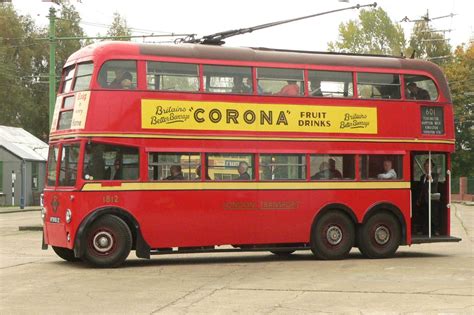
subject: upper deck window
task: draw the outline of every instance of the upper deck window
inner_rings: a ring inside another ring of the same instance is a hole
[[[147,61],[147,88],[151,90],[174,91],[199,91],[199,78],[198,65],[194,64],[161,62],[157,62]]]
[[[99,73],[98,79],[99,83],[102,88],[113,89],[135,89],[137,85],[137,78],[136,61],[126,60],[114,60],[112,61],[107,61],[102,67]]]
[[[309,96],[322,97],[353,97],[353,80],[351,72],[323,71],[308,71],[309,91]]]
[[[257,68],[258,93],[267,95],[290,96],[300,96],[304,94],[304,74],[303,70],[293,69],[265,68]]]
[[[63,76],[63,81],[62,88],[61,92],[64,93],[70,92],[71,90],[74,74],[75,68],[75,64],[64,69]]]
[[[426,100],[436,100],[438,97],[438,91],[436,86],[432,79],[425,76],[415,75],[404,75],[405,85],[405,89],[406,87],[405,94],[407,99]]]
[[[204,65],[203,72],[206,92],[221,93],[252,94],[252,72],[250,67],[219,66],[208,65]]]
[[[77,67],[76,77],[73,90],[78,91],[87,90],[89,87],[93,71],[93,64],[91,63],[82,63],[84,64],[79,64]]]
[[[394,99],[401,99],[400,86],[400,80],[398,74],[373,73],[358,73],[357,78],[357,86],[359,98],[371,98]]]

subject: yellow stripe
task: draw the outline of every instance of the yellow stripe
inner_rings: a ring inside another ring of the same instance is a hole
[[[324,190],[331,189],[339,190],[346,189],[410,189],[410,182],[390,182],[386,181],[368,182],[176,182],[164,181],[161,182],[124,183],[118,186],[104,186],[100,183],[86,183],[83,187],[82,191],[129,191],[152,190],[234,190],[292,190],[315,189],[320,189]]]
[[[154,134],[135,134],[113,133],[73,133],[71,134],[51,135],[49,139],[54,140],[65,139],[79,137],[103,137],[126,138],[146,138],[169,139],[188,139],[211,140],[254,140],[277,141],[295,141],[302,142],[300,141],[321,142],[369,142],[392,143],[422,143],[445,144],[455,144],[454,140],[449,140],[435,139],[431,140],[423,139],[395,139],[373,138],[321,138],[289,137],[241,136],[219,136],[197,135],[182,135],[184,136],[176,135]]]

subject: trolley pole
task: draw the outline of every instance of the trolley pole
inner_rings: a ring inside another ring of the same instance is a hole
[[[55,66],[56,40],[55,29],[56,17],[55,15],[56,11],[53,6],[49,10],[49,39],[50,45],[49,68],[49,126],[51,127],[54,110],[55,102],[56,80]]]

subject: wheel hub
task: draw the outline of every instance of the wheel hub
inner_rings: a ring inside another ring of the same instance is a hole
[[[340,227],[334,225],[329,227],[326,233],[326,238],[329,244],[333,245],[337,245],[342,241],[343,233]]]
[[[114,243],[112,235],[108,232],[104,231],[101,231],[95,235],[93,241],[93,246],[95,250],[101,253],[103,253],[107,252],[112,248]]]
[[[385,226],[380,226],[376,228],[375,233],[375,240],[377,244],[381,245],[385,245],[390,239],[390,230]]]

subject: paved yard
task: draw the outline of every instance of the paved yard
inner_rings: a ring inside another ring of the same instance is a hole
[[[453,235],[463,237],[462,243],[418,245],[400,248],[395,258],[383,260],[365,260],[355,248],[347,260],[330,262],[314,260],[310,252],[300,252],[289,259],[282,259],[267,253],[219,254],[199,254],[155,257],[149,261],[136,259],[133,252],[123,268],[103,270],[89,268],[81,264],[66,263],[58,258],[51,249],[47,251],[41,251],[41,231],[18,231],[18,226],[40,224],[39,212],[6,213],[0,214],[0,314],[16,313],[141,313],[271,313],[275,314],[329,312],[409,312],[474,313],[474,261],[473,257],[474,227],[474,207],[458,205],[452,217]]]

